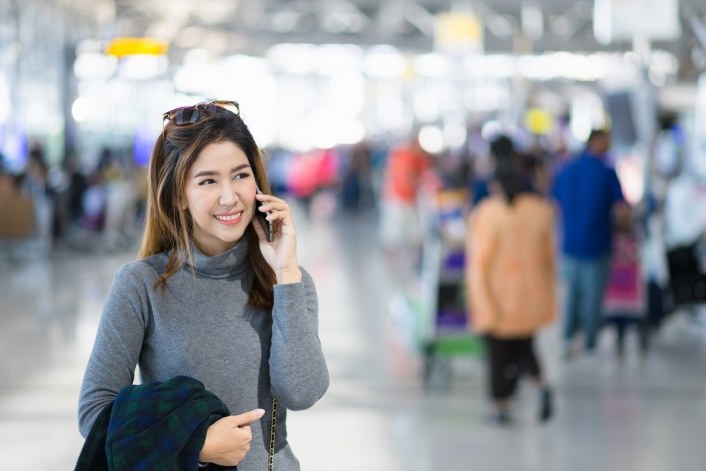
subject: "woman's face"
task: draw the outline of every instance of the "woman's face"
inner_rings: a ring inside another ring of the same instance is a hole
[[[193,238],[198,248],[206,255],[215,255],[232,248],[242,236],[253,217],[255,209],[256,182],[253,171],[245,154],[240,147],[230,141],[208,144],[199,154],[188,172],[185,191],[187,208],[193,220]]]

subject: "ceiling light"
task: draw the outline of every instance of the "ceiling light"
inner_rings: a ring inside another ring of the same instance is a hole
[[[407,69],[407,62],[400,52],[394,47],[387,45],[371,47],[365,57],[363,67],[366,74],[375,77],[401,77]]]

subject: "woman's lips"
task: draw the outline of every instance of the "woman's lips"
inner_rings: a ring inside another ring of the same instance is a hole
[[[226,214],[222,215],[215,215],[214,218],[219,222],[223,224],[230,225],[236,224],[241,221],[242,215],[242,211],[239,212]]]

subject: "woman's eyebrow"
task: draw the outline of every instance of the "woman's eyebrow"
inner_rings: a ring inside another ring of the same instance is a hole
[[[204,170],[195,174],[193,178],[197,178],[205,176],[211,176],[218,175],[219,172],[218,172],[211,170]],[[241,170],[245,168],[249,168],[251,166],[250,165],[246,163],[247,164],[242,164],[235,167],[230,170],[231,175],[232,174]]]

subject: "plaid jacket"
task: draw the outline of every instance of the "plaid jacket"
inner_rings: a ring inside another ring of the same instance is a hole
[[[205,389],[201,382],[187,376],[178,376],[164,382],[153,382],[125,387],[118,394],[112,403],[101,412],[87,437],[77,463],[75,471],[114,470],[131,470],[168,471],[205,469],[198,467],[198,457],[204,443],[207,429],[214,421],[231,414],[219,398]],[[235,469],[209,465],[206,469]]]

